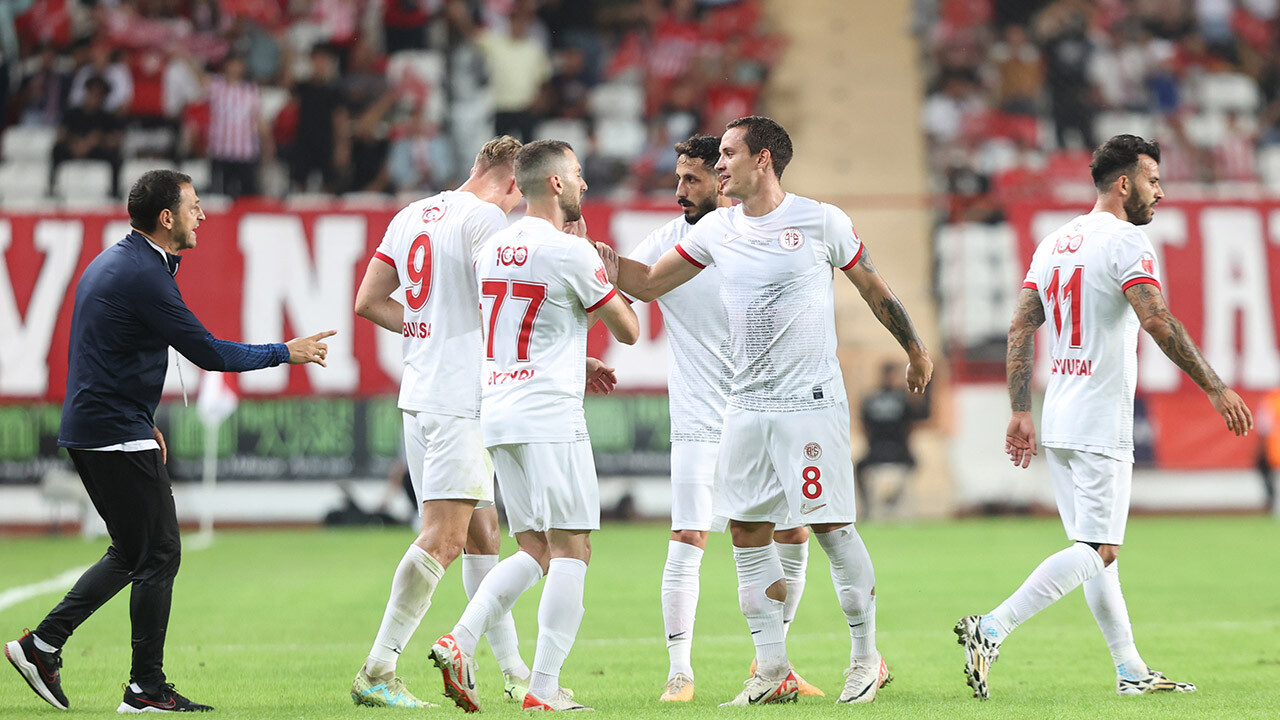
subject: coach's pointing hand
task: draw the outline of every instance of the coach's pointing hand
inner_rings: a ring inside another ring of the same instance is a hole
[[[336,334],[336,330],[329,330],[304,338],[295,338],[286,343],[290,353],[289,364],[304,364],[312,361],[326,368],[327,345],[320,341]]]

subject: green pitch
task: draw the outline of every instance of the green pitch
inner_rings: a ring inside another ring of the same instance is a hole
[[[728,539],[714,535],[706,557],[694,651],[698,696],[689,706],[659,705],[656,701],[667,670],[658,593],[668,533],[659,525],[612,525],[596,535],[586,592],[586,617],[561,681],[608,718],[772,717],[979,718],[1259,718],[1280,716],[1280,525],[1263,518],[1134,518],[1129,528],[1121,575],[1143,658],[1174,679],[1196,682],[1201,692],[1187,696],[1116,697],[1110,657],[1079,590],[1025,625],[1006,643],[992,673],[992,699],[984,704],[969,698],[962,674],[962,653],[950,628],[960,615],[988,611],[1016,587],[1041,559],[1065,545],[1060,525],[1050,520],[999,520],[861,528],[878,573],[879,645],[896,677],[871,706],[835,706],[850,645],[819,545],[812,543],[808,587],[787,646],[798,671],[829,694],[826,699],[804,699],[796,706],[723,710],[715,706],[738,692],[753,651],[738,604]],[[186,553],[175,590],[165,669],[183,694],[215,706],[220,718],[371,718],[382,716],[462,717],[456,708],[391,711],[354,707],[347,692],[378,626],[394,569],[412,532],[400,530],[222,532],[211,549]],[[128,601],[123,592],[78,631],[65,649],[64,686],[76,717],[114,717],[129,664]],[[0,539],[0,591],[43,580],[98,559],[106,544],[75,539]],[[450,570],[399,669],[411,690],[424,699],[439,699],[439,675],[426,657],[431,640],[450,629],[465,603],[458,568]],[[62,716],[37,698],[6,663],[0,663],[0,719]],[[61,594],[36,597],[0,611],[0,640],[14,639],[26,625],[33,627]],[[513,718],[520,711],[501,700],[501,677],[483,643],[478,677],[486,713]],[[525,660],[533,663],[538,595],[535,588],[515,608]]]

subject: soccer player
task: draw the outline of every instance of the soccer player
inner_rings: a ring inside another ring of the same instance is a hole
[[[507,214],[522,198],[514,179],[514,162],[521,143],[507,135],[487,142],[477,156],[468,180],[461,187],[412,203],[395,215],[370,263],[357,293],[355,313],[403,336],[403,374],[398,404],[402,411],[407,462],[422,518],[421,530],[396,569],[386,610],[369,656],[352,683],[351,696],[358,705],[416,707],[431,705],[413,696],[395,674],[397,659],[426,613],[440,577],[464,548],[463,581],[469,595],[497,562],[499,546],[497,513],[493,506],[493,480],[480,429],[481,324],[473,265],[475,254],[486,239],[507,227]],[[486,633],[510,695],[523,697],[530,671],[520,657],[514,621],[508,613],[495,621]],[[389,295],[404,287],[404,305]]]
[[[729,706],[794,701],[799,689],[786,655],[783,623],[786,588],[783,569],[771,536],[776,525],[793,516],[812,527],[829,558],[833,582],[851,634],[851,661],[839,702],[870,702],[890,675],[875,645],[875,582],[871,559],[854,526],[856,507],[849,430],[849,408],[836,352],[832,268],[840,268],[909,355],[906,378],[910,390],[922,393],[932,374],[932,363],[903,306],[875,269],[848,216],[835,207],[783,191],[780,178],[793,153],[787,131],[770,118],[751,116],[731,121],[721,141],[717,170],[722,194],[743,200],[740,206],[719,209],[702,219],[684,239],[650,266],[621,258],[603,245],[597,247],[624,292],[650,301],[683,284],[711,264],[721,273],[721,298],[729,321],[729,356],[733,374],[715,473],[714,515],[729,518],[739,582],[739,599],[756,647],[757,670]]]
[[[989,698],[988,675],[1003,641],[1018,626],[1083,583],[1085,598],[1114,657],[1118,695],[1196,691],[1194,684],[1172,681],[1146,665],[1136,648],[1120,584],[1117,558],[1127,522],[1133,459],[1133,404],[1136,381],[1138,327],[1149,333],[1165,353],[1203,389],[1232,432],[1240,437],[1253,427],[1252,415],[1240,397],[1220,380],[1163,299],[1154,249],[1140,226],[1149,223],[1161,198],[1158,144],[1132,135],[1116,135],[1096,150],[1090,167],[1099,198],[1090,213],[1078,216],[1044,239],[1036,249],[1010,326],[1006,367],[1012,411],[1004,448],[1016,466],[1026,468],[1037,451],[1030,390],[1036,329],[1050,317],[1049,339],[1052,367],[1043,410],[1043,439],[1056,501],[1071,546],[1043,560],[1017,591],[987,615],[961,617],[954,629],[965,652],[967,681],[977,699]]]
[[[522,703],[526,710],[584,710],[559,684],[559,674],[583,618],[583,589],[590,552],[589,533],[599,527],[599,490],[583,409],[584,365],[588,328],[599,317],[618,340],[631,345],[639,338],[635,314],[608,280],[605,267],[587,239],[563,231],[567,226],[585,234],[579,203],[588,186],[581,177],[581,164],[569,145],[560,141],[537,141],[524,146],[515,159],[515,179],[528,204],[527,216],[486,241],[476,261],[476,280],[483,309],[485,366],[481,421],[504,500],[509,527],[520,550],[498,564],[483,580],[452,632],[441,637],[432,648],[432,658],[442,671],[445,693],[467,712],[480,710],[474,679],[474,654],[478,638],[545,574],[546,582],[538,612],[539,630],[531,683]]]
[[[694,695],[694,674],[690,658],[699,588],[699,570],[712,524],[712,485],[731,379],[728,320],[719,296],[719,271],[713,267],[656,300],[662,310],[669,343],[670,370],[668,383],[671,417],[672,531],[663,575],[661,597],[670,669],[660,701],[691,701]],[[719,154],[719,137],[696,135],[676,145],[677,201],[684,213],[648,235],[629,257],[643,263],[653,263],[687,236],[697,222],[720,207],[731,207],[731,201],[719,193],[715,167]],[[784,630],[789,630],[804,589],[808,556],[808,527],[791,522],[776,529],[773,537],[784,571],[787,589],[783,620]],[[826,695],[797,675],[800,695]]]

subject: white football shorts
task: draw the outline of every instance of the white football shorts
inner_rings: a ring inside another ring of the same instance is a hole
[[[492,505],[494,499],[493,468],[484,445],[479,420],[435,413],[403,411],[403,419],[406,459],[421,516],[423,502],[444,499],[460,499],[475,500],[477,508]]]
[[[1123,543],[1130,501],[1132,474],[1132,463],[1115,459],[1101,454],[1080,450],[1045,447],[1050,477],[1059,511],[1068,539],[1078,542],[1118,545]]]
[[[799,412],[761,412],[732,407],[727,408],[716,474],[713,510],[715,515],[746,522],[772,522],[782,527],[828,523],[848,523],[856,521],[856,499],[849,433],[850,422],[847,400],[834,406]]]
[[[672,443],[671,455],[672,507],[672,531],[683,530],[723,532],[727,529],[728,519],[714,514],[712,507],[713,501],[715,469],[721,443],[709,442],[677,441]],[[788,530],[800,527],[799,523],[789,521],[778,524],[775,530]]]
[[[600,505],[598,484],[590,440],[572,442],[504,444],[490,448],[511,534],[527,531],[568,530],[595,530],[600,528]]]

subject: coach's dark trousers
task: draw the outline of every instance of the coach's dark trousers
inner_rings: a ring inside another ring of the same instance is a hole
[[[112,543],[104,556],[81,576],[79,580],[34,632],[41,640],[60,648],[77,627],[123,588],[131,582],[130,614],[132,629],[132,656],[131,681],[152,693],[166,682],[162,666],[173,584],[180,562],[180,537],[171,485],[159,450],[129,451],[89,451],[70,449],[69,454],[96,509],[106,523]]]

